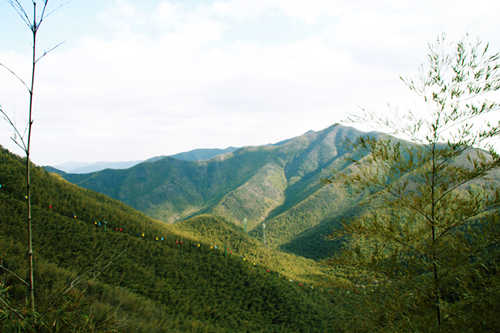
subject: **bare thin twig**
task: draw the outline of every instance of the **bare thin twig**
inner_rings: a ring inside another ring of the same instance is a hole
[[[1,63],[0,62],[0,66],[4,68],[11,74],[19,81],[23,84],[23,85],[27,90],[29,94],[30,92],[30,90],[28,86],[24,80],[20,77],[11,69],[5,65]]]
[[[48,2],[48,0],[45,0],[44,3],[41,15],[40,14],[40,18],[36,27],[35,26],[36,30],[37,30],[39,26],[40,26],[43,21],[45,17],[45,13]]]
[[[64,44],[64,41],[62,41],[51,48],[47,50],[44,51],[42,55],[35,60],[35,63],[39,63],[37,62],[46,56],[46,55],[54,50],[63,44]]]
[[[15,137],[13,137],[9,138],[13,141],[13,143],[21,149],[24,150],[25,148],[17,141]]]
[[[8,122],[15,132],[15,136],[19,136],[19,138],[21,141],[21,143],[18,142],[15,138],[16,137],[11,137],[11,138],[16,145],[24,151],[28,150],[27,149],[27,148],[22,135],[21,135],[19,131],[13,122],[8,115],[4,112],[2,108],[0,106],[0,112]]]
[[[70,0],[65,2],[60,4],[60,5],[46,13],[44,17],[44,19],[46,19],[61,8],[67,5],[72,1]]]
[[[107,263],[102,266],[98,266],[98,260],[96,260],[96,264],[92,266],[78,274],[76,278],[72,280],[66,289],[61,294],[66,294],[74,288],[84,279],[86,275],[94,279],[104,272],[113,262],[126,252],[125,248],[122,252],[116,253],[109,259]],[[103,256],[102,252],[98,257],[99,258]]]
[[[26,12],[23,7],[19,2],[18,0],[8,0],[8,1],[11,6],[16,12],[23,22],[31,29],[30,19],[29,18]]]

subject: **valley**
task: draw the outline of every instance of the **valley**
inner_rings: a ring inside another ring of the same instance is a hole
[[[352,128],[336,124],[318,132],[310,131],[301,136],[270,145],[240,148],[205,161],[192,161],[180,160],[174,156],[140,164],[125,170],[107,170],[86,174],[62,174],[63,178],[79,186],[105,194],[147,214],[152,217],[168,223],[174,223],[199,214],[210,214],[222,217],[235,225],[243,227],[243,220],[250,235],[262,239],[262,224],[266,223],[267,243],[272,248],[285,248],[298,255],[319,258],[327,257],[333,249],[324,238],[336,224],[335,218],[354,205],[358,199],[354,198],[340,186],[322,186],[321,180],[332,173],[349,168],[347,142],[355,140],[364,133]],[[311,251],[301,251],[291,245],[296,237],[312,230],[322,224],[324,233],[312,236],[316,240],[302,245],[312,247]],[[314,250],[318,245],[322,251]]]
[[[208,160],[161,157],[121,170],[108,169],[86,174],[69,174],[53,168],[32,166],[32,212],[33,210],[37,301],[46,326],[50,322],[61,331],[88,331],[105,332],[112,329],[134,332],[236,332],[240,331],[265,332],[350,332],[351,326],[362,327],[357,306],[368,310],[372,304],[388,295],[398,280],[386,274],[349,263],[340,253],[349,253],[349,246],[361,244],[356,253],[372,250],[371,245],[361,238],[331,237],[372,214],[386,216],[385,208],[378,205],[383,193],[378,190],[357,191],[341,177],[331,178],[332,174],[354,175],[370,165],[373,155],[351,149],[349,144],[363,137],[380,143],[388,139],[407,150],[408,156],[422,148],[380,133],[366,133],[337,124],[317,132],[310,131],[301,136],[271,145],[241,148],[219,154]],[[25,241],[25,194],[23,159],[1,148],[0,153],[0,286],[7,297],[2,299],[8,306],[22,307],[25,290],[22,277],[26,275],[23,257]],[[416,169],[408,168],[388,184],[396,187],[406,179],[412,179],[414,189],[419,187]],[[500,184],[499,170],[489,170],[487,184],[497,188]],[[21,325],[24,315],[12,312],[2,323]],[[495,287],[497,278],[488,271],[483,280]],[[479,181],[470,183],[462,192],[487,183]],[[493,208],[484,211],[482,216],[495,216]],[[460,156],[456,165],[466,164],[467,158]],[[410,225],[411,218],[401,216],[401,220]],[[377,265],[387,265],[384,257]],[[376,325],[371,321],[365,331]],[[473,282],[466,288],[478,288]]]

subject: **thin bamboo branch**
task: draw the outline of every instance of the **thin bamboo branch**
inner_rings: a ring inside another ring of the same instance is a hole
[[[23,138],[25,137],[23,136],[22,136],[13,122],[3,109],[0,106],[0,112],[4,117],[13,129],[15,131],[15,135],[19,137],[21,141],[22,145],[13,137],[11,137],[11,138],[18,147],[20,147],[25,153],[27,148]]]
[[[49,49],[44,51],[44,53],[35,60],[35,63],[37,63],[48,54],[53,51],[57,48],[63,44],[64,44],[64,41],[61,42]]]
[[[106,264],[100,267],[99,265],[99,258],[104,256],[102,252],[95,260],[94,259],[95,264],[88,268],[81,271],[77,275],[61,293],[62,295],[66,294],[73,289],[82,282],[82,281],[86,276],[90,276],[94,279],[104,272],[110,265],[124,253],[126,252],[126,248],[124,250],[120,252],[115,254],[110,258]]]
[[[0,265],[0,269],[2,269],[7,272],[15,276],[19,281],[28,286],[29,284],[17,274],[11,270],[7,268],[1,264]]]
[[[43,17],[45,21],[48,17],[49,17],[54,13],[63,7],[67,5],[72,1],[70,0],[67,1],[60,4],[55,8],[49,11]]]
[[[415,206],[406,201],[407,207],[411,210],[417,213],[421,216],[431,224],[433,223],[432,219],[426,214],[418,208]],[[402,195],[389,191],[388,193],[401,200],[405,200]]]
[[[42,10],[42,12],[38,21],[36,28],[37,31],[38,29],[38,28],[41,24],[43,21],[45,17],[45,12],[47,7],[48,1],[49,0],[45,0],[44,3]]]
[[[11,69],[2,63],[0,63],[0,67],[2,67],[4,68],[11,74],[20,82],[21,82],[23,86],[27,89],[28,93],[30,93],[30,90],[28,86],[24,80],[20,77]]]
[[[26,157],[25,169],[26,177],[27,218],[28,248],[27,254],[29,283],[28,287],[29,299],[32,315],[36,313],[35,301],[34,260],[32,224],[31,194],[30,161],[31,138],[33,121],[33,103],[36,65],[38,61],[63,43],[60,43],[45,52],[37,59],[37,33],[40,26],[46,17],[46,12],[49,0],[44,0],[42,6],[40,15],[37,17],[37,2],[32,0],[33,11],[31,21],[29,16],[19,0],[8,0],[8,2],[22,20],[32,32],[32,56],[31,77],[30,88],[13,70],[2,64],[0,65],[5,68],[18,80],[26,87],[29,97],[27,132],[26,141],[12,121],[3,110],[0,110],[15,131],[15,136],[19,135],[22,145],[18,142],[15,137],[11,138],[18,146],[24,150]]]
[[[469,178],[468,178],[461,181],[456,183],[456,184],[449,188],[440,195],[436,201],[436,203],[437,203],[444,199],[447,195],[461,186],[466,184],[472,180]],[[481,174],[485,174],[486,172],[491,170],[495,168],[495,166],[491,166],[490,168],[485,169],[481,171]],[[475,179],[477,179],[480,175],[479,173]]]
[[[18,146],[21,150],[25,150],[25,148],[17,141],[15,137],[11,137],[10,139],[12,140],[14,144]]]
[[[34,269],[34,255],[32,241],[32,226],[31,203],[31,190],[30,167],[30,154],[32,121],[34,87],[36,67],[36,45],[37,47],[36,38],[37,34],[36,7],[36,2],[33,1],[33,27],[32,32],[33,41],[32,62],[31,85],[29,96],[28,123],[27,150],[26,148],[26,185],[27,207],[27,217],[28,239],[28,249],[29,287],[30,304],[32,313],[35,314],[36,307],[35,306],[35,292]]]
[[[20,320],[24,320],[25,319],[23,315],[19,311],[15,309],[11,306],[10,306],[9,302],[7,302],[4,298],[0,296],[0,301],[7,310],[16,315]]]
[[[444,237],[446,234],[455,229],[462,226],[466,225],[466,224],[471,222],[481,214],[485,211],[479,207],[475,207],[478,209],[476,209],[467,217],[461,221],[455,223],[450,225],[441,232],[437,237],[437,239]],[[496,208],[494,204],[493,208]]]
[[[23,7],[19,2],[18,0],[8,0],[8,1],[11,6],[16,12],[20,18],[28,27],[31,30],[30,20],[29,17]]]

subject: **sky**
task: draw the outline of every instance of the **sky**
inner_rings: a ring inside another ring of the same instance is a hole
[[[405,109],[413,97],[399,76],[413,76],[425,60],[427,45],[444,32],[450,40],[458,40],[467,33],[491,44],[489,49],[500,50],[500,1],[454,1],[290,0],[75,0],[70,1],[50,0],[49,9],[54,10],[41,25],[38,35],[39,53],[63,43],[38,62],[35,86],[32,141],[32,160],[39,165],[54,165],[69,161],[128,161],[173,154],[198,148],[219,148],[269,144],[300,135],[310,130],[321,130],[345,119],[348,114],[357,112],[362,108],[383,114],[390,111],[388,104]],[[31,68],[31,34],[7,0],[0,0],[0,61],[28,82]],[[25,127],[28,104],[26,89],[7,71],[0,67],[0,105],[21,130]],[[12,131],[5,120],[0,119],[0,145],[19,155],[23,152],[11,142]],[[32,1],[19,0],[27,9]]]

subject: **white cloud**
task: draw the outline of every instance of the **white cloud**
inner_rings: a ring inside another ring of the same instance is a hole
[[[328,126],[361,106],[382,111],[386,102],[403,105],[407,99],[406,90],[399,81],[399,75],[414,71],[425,56],[425,44],[443,31],[459,38],[467,27],[472,34],[481,32],[499,48],[498,23],[487,1],[465,2],[364,1],[226,0],[187,2],[159,1],[152,5],[123,0],[112,2],[112,6],[97,14],[101,25],[100,34],[81,35],[40,62],[37,96],[34,156],[38,163],[54,163],[69,160],[132,160],[194,148],[268,143]],[[16,115],[24,111],[23,92],[5,73],[0,73],[0,98]],[[19,68],[30,60],[26,55],[0,49],[0,59]],[[0,125],[0,144],[8,142],[5,125]],[[266,29],[280,29],[285,38],[265,33]],[[20,72],[28,78],[29,66]]]

